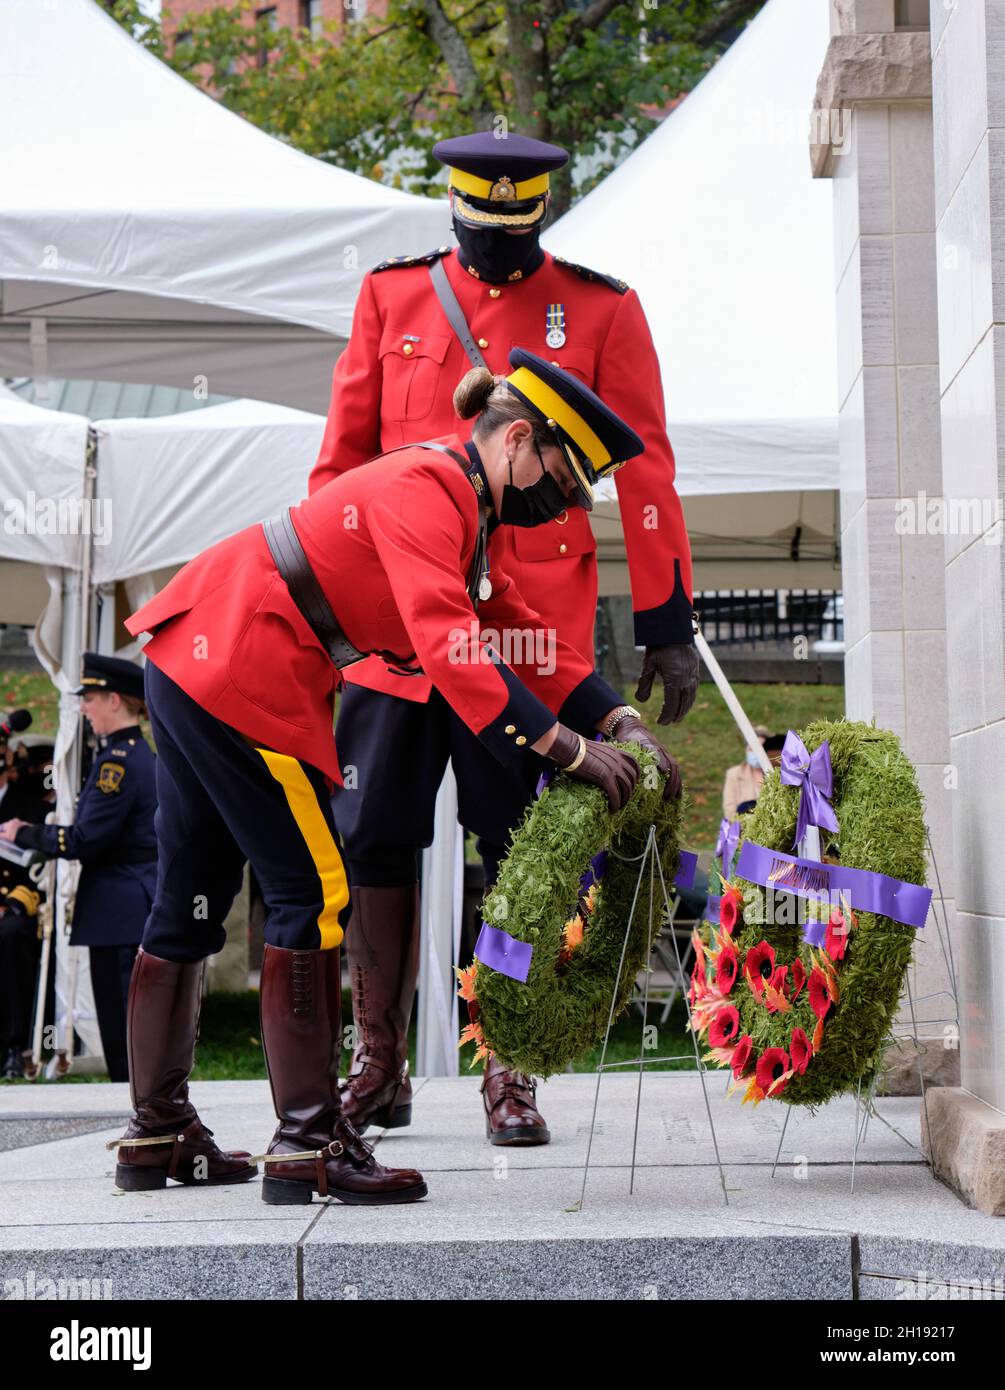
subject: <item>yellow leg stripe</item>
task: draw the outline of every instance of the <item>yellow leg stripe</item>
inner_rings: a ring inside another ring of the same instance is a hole
[[[294,818],[314,862],[321,880],[324,901],[318,924],[321,937],[321,949],[331,949],[341,945],[343,931],[338,919],[340,912],[349,901],[349,887],[344,865],[329,827],[318,803],[315,791],[297,759],[268,749],[257,748],[271,774],[282,787]]]

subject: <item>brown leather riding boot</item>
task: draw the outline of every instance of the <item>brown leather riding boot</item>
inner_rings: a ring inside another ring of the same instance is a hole
[[[524,1073],[507,1069],[493,1056],[486,1062],[481,1089],[486,1116],[486,1133],[492,1145],[537,1145],[549,1142],[550,1132],[536,1105],[536,1082]]]
[[[352,888],[353,911],[346,935],[357,1041],[347,1079],[341,1085],[343,1112],[361,1134],[371,1126],[397,1129],[411,1122],[412,1094],[407,1062],[407,1033],[415,995],[419,964],[419,898],[417,883],[404,886],[362,886]]]
[[[266,945],[261,976],[261,1016],[263,1048],[279,1124],[264,1160],[263,1200],[271,1204],[310,1204],[314,1191],[350,1204],[379,1204],[411,1202],[427,1195],[427,1186],[416,1170],[385,1168],[374,1159],[373,1152],[342,1113],[338,1077],[341,1036],[341,979],[339,949],[297,951]]]
[[[127,1039],[131,1098],[135,1113],[123,1138],[107,1144],[108,1149],[119,1148],[114,1184],[125,1191],[163,1189],[169,1178],[186,1185],[218,1185],[246,1181],[258,1173],[247,1151],[221,1152],[189,1099],[188,1078],[192,1069],[202,1000],[204,962],[178,964],[150,954],[139,948],[131,977],[127,1009]]]

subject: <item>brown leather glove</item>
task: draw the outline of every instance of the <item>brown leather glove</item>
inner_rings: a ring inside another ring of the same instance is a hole
[[[639,763],[629,754],[608,744],[587,739],[560,724],[558,731],[546,755],[567,771],[571,777],[600,787],[606,794],[611,811],[616,812],[625,805],[633,793],[639,774]],[[578,758],[585,744],[585,755],[574,769],[567,766]]]
[[[679,722],[691,708],[696,697],[699,671],[699,661],[697,649],[692,643],[650,647],[646,648],[635,697],[639,701],[647,701],[651,694],[654,678],[658,675],[664,684],[664,703],[657,721],[660,725]]]
[[[621,717],[608,736],[618,742],[633,742],[639,744],[653,754],[661,771],[667,775],[663,792],[663,799],[679,798],[682,792],[682,782],[678,764],[665,747],[649,730],[643,722],[634,715],[628,714]]]

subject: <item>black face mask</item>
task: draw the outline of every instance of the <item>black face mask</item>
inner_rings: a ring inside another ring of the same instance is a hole
[[[455,216],[453,223],[465,267],[470,264],[481,279],[491,283],[504,283],[518,270],[526,275],[537,269],[544,259],[544,254],[539,244],[539,234],[535,231],[522,235],[512,235],[500,228],[474,229],[463,224]]]
[[[537,442],[534,446],[541,464],[543,477],[529,487],[519,488],[512,483],[512,459],[510,459],[510,482],[503,487],[499,516],[500,523],[522,527],[534,527],[554,519],[567,509],[568,502],[554,478],[547,472]]]

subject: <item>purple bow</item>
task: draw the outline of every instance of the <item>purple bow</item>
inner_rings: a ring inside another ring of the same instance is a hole
[[[739,838],[740,826],[738,821],[731,822],[724,817],[720,823],[715,850],[715,855],[720,858],[723,878],[729,879],[732,864]]]
[[[795,730],[788,730],[782,751],[780,776],[783,784],[801,787],[795,838],[795,847],[801,841],[808,826],[816,826],[837,832],[839,827],[829,800],[833,793],[833,779],[828,740],[824,740],[811,756]]]

